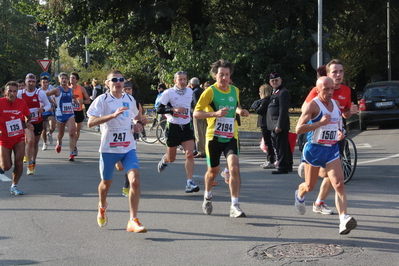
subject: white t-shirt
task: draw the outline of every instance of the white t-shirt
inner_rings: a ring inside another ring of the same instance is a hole
[[[135,99],[130,95],[123,93],[121,98],[117,98],[108,93],[101,95],[94,100],[87,113],[90,116],[102,117],[113,113],[120,107],[129,107],[124,113],[113,119],[100,125],[101,135],[101,143],[99,152],[104,153],[126,153],[133,149],[136,149],[136,140],[134,140],[132,129],[132,119],[138,115],[138,111]]]
[[[171,114],[166,114],[167,121],[171,123],[176,124],[182,125],[190,123],[191,119],[190,112],[191,108],[192,96],[193,92],[191,88],[186,88],[186,91],[184,95],[179,95],[173,88],[164,91],[159,101],[160,103],[166,106],[169,102],[173,108],[182,107],[186,108],[186,112],[181,114],[177,113]]]

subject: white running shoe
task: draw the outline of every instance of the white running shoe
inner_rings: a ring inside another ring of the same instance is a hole
[[[49,132],[47,133],[47,137],[48,139],[50,144],[54,143],[53,142],[53,138],[51,133]]]
[[[295,193],[295,208],[297,212],[301,215],[304,215],[306,213],[305,202],[306,201],[300,202],[298,199],[298,190],[296,190]]]
[[[350,233],[351,230],[355,229],[357,225],[357,221],[352,217],[350,216],[348,216],[340,223],[339,228],[339,232],[341,235],[345,235]]]
[[[243,212],[238,203],[234,204],[232,204],[230,208],[230,217],[237,218],[246,217],[245,213]]]
[[[324,203],[319,205],[315,203],[313,203],[313,212],[315,213],[329,215],[333,214],[333,211],[325,204]]]
[[[305,178],[305,162],[301,162],[298,167],[298,174],[301,178]]]
[[[42,150],[47,150],[47,145],[48,144],[44,143],[43,144]]]

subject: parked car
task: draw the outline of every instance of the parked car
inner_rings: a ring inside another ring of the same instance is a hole
[[[394,80],[392,81],[384,81],[371,83],[365,86],[363,91],[363,95],[359,103],[359,122],[360,130],[366,130],[368,125],[373,124],[379,124],[390,123],[394,122],[399,123],[399,80]]]

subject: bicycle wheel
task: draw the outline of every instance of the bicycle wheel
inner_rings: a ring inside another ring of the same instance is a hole
[[[152,144],[158,141],[158,139],[156,133],[157,124],[155,119],[155,124],[153,119],[148,119],[147,124],[143,127],[143,131],[140,134],[140,139],[145,142],[151,144]]]
[[[166,140],[165,133],[167,120],[165,119],[161,121],[157,126],[156,132],[157,138],[161,144],[166,145]]]
[[[357,163],[357,150],[355,144],[352,139],[348,138],[345,138],[345,144],[342,153],[342,157],[341,157],[344,176],[344,183],[346,183],[350,181],[354,174],[356,169]]]

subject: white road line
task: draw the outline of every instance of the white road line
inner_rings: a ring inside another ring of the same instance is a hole
[[[356,144],[356,148],[359,149],[368,148],[372,148],[372,146],[368,143],[359,143],[361,144]]]
[[[399,154],[394,154],[396,155],[393,155],[386,157],[372,160],[359,162],[358,160],[357,164],[363,164],[372,163],[376,162],[390,159],[394,158],[399,157]]]
[[[0,179],[1,181],[6,182],[13,181],[5,175],[4,174],[0,174]]]

